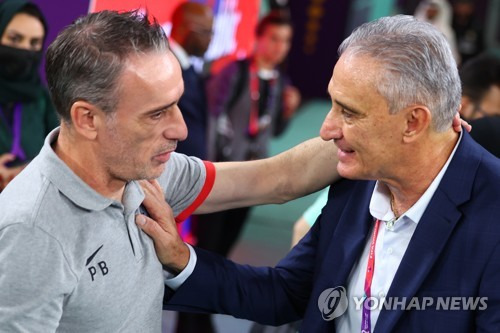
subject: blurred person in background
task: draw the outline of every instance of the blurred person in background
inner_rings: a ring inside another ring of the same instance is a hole
[[[22,0],[5,0],[0,3],[0,146],[0,192],[25,167],[28,162],[36,156],[42,147],[45,136],[58,125],[58,120],[46,89],[42,84],[39,75],[39,66],[42,55],[42,49],[47,30],[47,24],[39,8],[33,3]]]
[[[213,13],[211,8],[203,4],[191,2],[185,2],[178,6],[173,14],[172,21],[172,31],[170,37],[170,46],[180,63],[185,87],[185,91],[179,102],[179,106],[181,110],[188,129],[188,136],[186,140],[178,143],[177,151],[184,154],[198,157],[202,159],[206,159],[206,141],[207,107],[205,89],[205,79],[202,73],[198,73],[190,62],[190,56],[198,57],[202,58],[207,50],[211,40],[213,32]]]
[[[456,38],[457,48],[461,58],[462,63],[465,63],[469,59],[481,53],[484,49],[484,33],[482,24],[476,13],[476,6],[473,0],[456,0],[453,4],[453,15],[452,26]]]
[[[272,11],[260,21],[256,29],[257,40],[254,54],[247,58],[232,62],[210,81],[207,89],[210,116],[214,118],[209,121],[217,127],[211,130],[211,135],[216,134],[215,142],[209,142],[209,158],[219,161],[239,161],[259,159],[268,156],[269,141],[272,137],[281,134],[300,103],[300,92],[292,86],[280,68],[290,50],[292,35],[291,21],[287,13],[280,11]],[[211,250],[226,256],[236,241],[250,210],[249,208],[242,208],[199,217],[197,228],[198,243],[199,247]]]
[[[452,28],[452,8],[449,2],[445,0],[424,0],[420,2],[415,11],[414,17],[419,20],[427,22],[431,24],[444,34],[449,44],[455,60],[459,65],[460,61],[460,55],[457,48],[455,34]]]
[[[210,7],[201,3],[189,2],[184,2],[175,9],[172,18],[172,30],[170,36],[170,48],[180,63],[184,85],[184,93],[178,103],[188,130],[188,135],[186,139],[178,142],[176,151],[191,156],[195,156],[202,159],[207,159],[207,105],[205,89],[205,74],[197,71],[191,62],[191,57],[203,57],[209,46],[213,33],[213,13]],[[178,312],[176,331],[180,333],[196,333],[201,332],[208,333],[215,332],[210,316],[206,314],[195,314]],[[182,238],[191,243],[196,242],[196,232],[193,228],[196,224],[198,216],[192,216],[179,226]]]
[[[462,117],[469,120],[473,128],[471,135],[474,139],[493,154],[500,158],[500,57],[492,53],[482,53],[463,64],[460,70],[460,74],[462,85],[462,106],[461,111]]]
[[[320,214],[322,209],[327,202],[328,198],[328,193],[331,187],[327,187],[323,189],[315,200],[313,204],[308,207],[301,216],[294,224],[292,238],[291,247],[294,247],[307,233],[316,221]]]

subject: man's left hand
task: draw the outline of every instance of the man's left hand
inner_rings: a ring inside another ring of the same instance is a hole
[[[457,132],[461,132],[462,128],[462,126],[469,132],[471,131],[472,127],[468,122],[461,118],[459,113],[457,112],[453,120],[452,125],[453,129]]]
[[[189,260],[189,249],[183,241],[178,233],[172,210],[165,201],[162,189],[157,181],[144,181],[140,182],[145,194],[145,199],[143,203],[151,217],[151,218],[141,214],[136,215],[136,224],[147,234],[153,239],[157,256],[166,269],[173,274],[177,274],[185,268]]]

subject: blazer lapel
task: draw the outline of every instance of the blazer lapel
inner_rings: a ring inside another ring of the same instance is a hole
[[[388,300],[392,297],[398,297],[400,301],[402,297],[406,297],[406,305],[416,293],[431,270],[445,247],[450,235],[462,216],[458,206],[469,200],[479,160],[477,156],[477,151],[472,148],[470,136],[465,132],[462,140],[439,186],[431,200],[416,229],[394,278],[387,295]],[[382,309],[375,328],[379,332],[389,332],[393,330],[398,320],[403,313],[403,309],[388,310]]]
[[[336,206],[332,207],[332,211],[342,211],[339,222],[334,232],[327,251],[327,258],[325,258],[321,272],[330,278],[326,279],[322,279],[325,288],[329,288],[339,286],[347,287],[347,280],[353,266],[360,256],[372,225],[373,219],[369,213],[368,207],[374,185],[374,183],[367,186],[359,183],[354,186],[360,186],[362,191],[356,190],[344,207],[340,207]],[[335,196],[331,201],[335,204]],[[361,210],[360,207],[366,207]]]
[[[399,267],[386,297],[388,300],[397,298],[400,300],[405,297],[407,305],[416,293],[444,248],[446,243],[459,219],[461,214],[452,203],[441,194],[436,199],[436,194],[432,202],[435,207],[429,207],[420,221],[407,249]],[[393,310],[381,310],[375,329],[379,332],[391,332],[403,312],[400,305]]]

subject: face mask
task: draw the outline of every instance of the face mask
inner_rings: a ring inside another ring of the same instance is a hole
[[[31,51],[23,49],[15,48],[3,45],[0,45],[0,77],[12,81],[23,81],[29,79],[38,71],[38,67],[41,59],[42,53],[41,51]]]

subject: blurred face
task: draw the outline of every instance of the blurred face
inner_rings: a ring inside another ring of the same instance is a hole
[[[460,113],[463,117],[469,120],[479,119],[483,117],[488,116],[500,115],[500,85],[492,85],[487,91],[481,99],[480,103],[474,103],[468,96],[464,95],[462,97],[462,107]]]
[[[178,140],[184,140],[187,135],[187,129],[179,108],[177,104],[184,90],[180,67],[174,55],[170,51],[160,53],[152,52],[139,55],[133,55],[126,63],[124,72],[119,80],[120,92],[120,100],[114,113],[105,118],[105,126],[99,129],[98,140],[101,160],[111,178],[126,181],[137,179],[150,179],[158,177],[163,171],[171,153],[175,150]]]
[[[288,54],[291,45],[292,33],[292,28],[288,25],[268,25],[264,30],[261,36],[257,40],[257,52],[259,56],[266,60],[266,61],[275,65],[282,63]]]
[[[19,13],[12,18],[1,37],[1,44],[7,46],[33,51],[41,51],[45,33],[43,25],[37,18],[25,13]]]
[[[188,24],[189,33],[188,33],[184,47],[187,53],[194,56],[203,57],[208,48],[212,38],[213,32],[213,15],[211,10],[207,10],[204,15],[193,16]]]
[[[352,179],[378,179],[382,180],[391,175],[401,153],[402,134],[405,127],[404,112],[400,112],[394,115],[390,115],[388,105],[384,97],[379,94],[376,88],[376,76],[381,74],[380,65],[371,58],[364,56],[347,56],[343,53],[336,65],[333,74],[328,86],[328,91],[332,100],[332,108],[325,119],[320,132],[321,137],[325,140],[333,140],[338,148],[338,161],[337,170],[341,176]]]
[[[461,2],[459,3],[455,3],[453,6],[454,14],[460,17],[469,17],[473,15],[474,9],[474,3],[472,2]]]
[[[436,18],[439,14],[439,10],[440,10],[438,6],[434,4],[430,4],[426,11],[426,15],[429,20],[432,20]]]
[[[480,109],[485,116],[500,115],[500,85],[492,85],[487,92],[483,97],[480,104]]]

